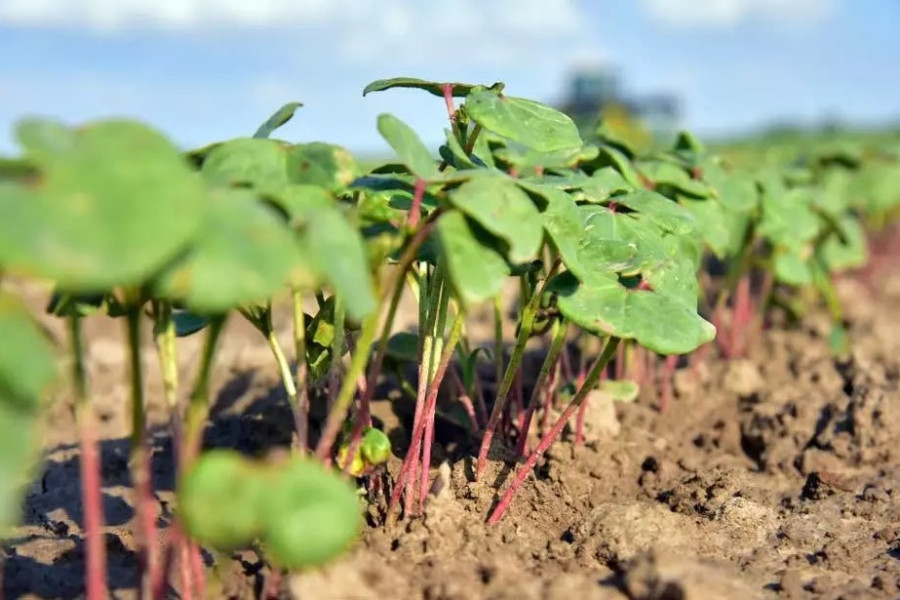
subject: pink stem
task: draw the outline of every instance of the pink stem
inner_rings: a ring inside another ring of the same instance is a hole
[[[480,425],[478,421],[473,403],[466,390],[464,384],[455,369],[450,369],[449,373],[453,380],[454,385],[457,387],[460,402],[466,411],[470,421],[473,433],[478,434],[480,431]]]
[[[193,584],[193,588],[196,592],[196,596],[199,600],[205,598],[205,567],[203,561],[200,547],[195,543],[191,543],[190,554],[190,558],[192,574],[191,577]]]
[[[556,404],[557,394],[557,384],[560,378],[562,368],[559,364],[557,368],[552,371],[548,380],[548,386],[545,394],[543,411],[540,426],[539,434],[543,435],[548,429],[551,410]],[[560,358],[564,358],[568,355],[564,351]]]
[[[181,533],[177,525],[173,524],[170,529],[169,538],[164,548],[162,564],[162,568],[158,570],[156,579],[151,582],[151,598],[154,600],[162,600],[164,597],[168,575],[175,561],[175,556],[180,546]]]
[[[452,84],[442,84],[442,90],[449,119],[452,125],[456,123],[456,112],[454,104],[454,100],[452,90]]]
[[[99,450],[95,434],[93,417],[88,407],[81,409],[84,413],[81,426],[81,444],[80,461],[82,484],[82,498],[84,517],[84,531],[86,551],[86,583],[88,600],[103,600],[107,599],[106,574],[106,549],[102,531],[104,521],[103,516]]]
[[[358,385],[361,392],[359,409],[356,415],[348,449],[347,459],[343,468],[343,473],[348,474],[353,462],[351,457],[355,456],[361,443],[363,430],[367,427],[371,425],[371,417],[369,401],[370,395],[366,393],[367,382],[365,375],[360,375]]]
[[[559,436],[568,421],[586,397],[588,392],[595,386],[602,372],[615,352],[619,339],[613,338],[608,341],[600,356],[576,394],[550,430],[541,440],[538,446],[529,456],[525,464],[518,472],[514,481],[506,491],[488,520],[488,524],[494,525],[500,520],[512,501],[516,493],[535,466],[538,460],[549,448]]]
[[[518,430],[522,435],[525,422],[525,415],[523,381],[522,370],[520,366],[516,373],[514,384],[514,389],[516,409],[517,425]]]
[[[417,177],[415,181],[414,194],[408,220],[408,225],[413,228],[417,226],[421,215],[421,205],[423,200],[427,182],[422,179]]]
[[[621,344],[618,349],[617,354],[615,361],[615,369],[614,378],[617,380],[622,380],[625,375],[625,356],[626,344]]]
[[[181,583],[181,591],[180,596],[182,600],[193,600],[192,564],[191,558],[192,548],[192,544],[190,540],[187,536],[183,536],[179,541],[179,572]]]

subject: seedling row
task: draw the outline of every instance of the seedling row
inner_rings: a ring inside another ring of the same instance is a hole
[[[73,127],[51,119],[23,118],[14,129],[22,153],[0,162],[0,279],[49,282],[55,291],[46,311],[69,325],[66,351],[55,349],[21,299],[5,290],[0,299],[0,531],[16,525],[24,489],[40,470],[38,424],[59,381],[72,385],[79,436],[89,599],[107,597],[96,426],[85,362],[84,317],[96,314],[121,321],[129,364],[131,449],[142,593],[162,598],[172,570],[183,598],[204,596],[200,547],[220,554],[253,547],[279,570],[306,570],[328,563],[351,547],[362,531],[364,505],[379,494],[387,497],[387,524],[422,513],[432,484],[432,457],[440,389],[452,389],[476,446],[474,478],[483,478],[492,446],[521,463],[486,520],[498,523],[540,459],[572,420],[579,444],[588,400],[599,387],[618,401],[632,401],[643,387],[658,390],[659,410],[671,409],[673,374],[679,366],[697,367],[714,353],[729,359],[748,355],[775,308],[797,321],[823,306],[832,317],[831,347],[838,356],[850,350],[834,278],[869,265],[869,238],[890,225],[900,205],[900,142],[889,136],[843,135],[711,150],[685,131],[669,149],[640,151],[601,124],[588,143],[568,116],[538,102],[505,94],[504,84],[476,85],[398,78],[372,82],[363,94],[410,88],[432,95],[447,108],[445,139],[436,157],[409,126],[392,114],[379,114],[376,125],[396,159],[366,171],[345,148],[324,142],[293,143],[274,137],[302,106],[287,103],[250,135],[184,152],[158,131],[142,122],[110,118]],[[269,348],[294,416],[295,433],[291,450],[277,457],[250,458],[226,449],[202,451],[202,435],[210,410],[210,377],[225,324],[230,318],[249,321]],[[161,549],[157,541],[140,347],[144,322],[151,322],[177,461],[176,535]],[[375,388],[389,376],[416,402],[410,439],[396,476],[384,478],[392,444],[370,416]],[[179,381],[177,338],[202,336],[202,351],[191,381]],[[486,305],[494,312],[496,333],[491,343],[478,345],[467,332],[467,316]],[[515,338],[510,350],[503,338],[503,289],[517,284]],[[273,322],[273,303],[284,298],[291,304],[291,346],[283,347]],[[415,331],[396,331],[395,322],[402,295],[411,294],[419,311]],[[539,372],[523,374],[523,355],[535,337],[547,348]],[[310,420],[311,402],[323,402],[327,417],[321,422]],[[524,375],[535,382],[529,398],[520,393]],[[494,374],[492,387],[479,376],[486,364]],[[413,364],[418,376],[403,377]]]

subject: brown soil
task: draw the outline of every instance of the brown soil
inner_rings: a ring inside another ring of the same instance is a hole
[[[329,568],[284,580],[281,593],[301,599],[550,599],[669,600],[778,598],[789,599],[898,599],[900,594],[900,276],[895,269],[874,298],[851,280],[840,285],[851,323],[852,357],[835,361],[826,348],[826,322],[813,318],[796,330],[769,330],[749,360],[711,361],[695,374],[684,368],[677,373],[675,401],[664,415],[655,408],[654,390],[646,390],[635,404],[591,405],[585,446],[573,447],[571,434],[549,451],[500,524],[489,528],[483,522],[510,479],[514,468],[495,460],[481,483],[472,480],[473,441],[458,427],[442,421],[434,461],[449,484],[430,499],[424,516],[401,519],[393,528],[380,527],[385,500],[377,496],[369,511],[370,526],[355,550]],[[71,598],[83,595],[83,553],[76,437],[66,390],[60,390],[47,416],[45,469],[28,494],[22,527],[5,543],[4,597]],[[91,389],[102,420],[103,477],[110,584],[118,597],[133,597],[136,574],[128,465],[126,364],[120,345],[120,324],[101,319],[89,319]],[[267,350],[249,327],[235,319],[227,328],[216,369],[214,419],[205,439],[208,446],[233,446],[253,455],[290,442],[292,420]],[[250,598],[258,594],[268,573],[251,551],[232,558],[219,558],[210,597]],[[164,430],[165,408],[153,403],[149,415],[156,426],[154,472],[160,526],[170,521],[173,505],[171,448]],[[376,403],[376,417],[391,434],[402,457],[409,403],[383,401]],[[183,379],[189,383],[200,337],[179,341]],[[161,398],[155,352],[148,344],[145,358],[149,398]],[[393,458],[388,469],[396,474],[401,458]],[[64,340],[58,323],[47,324]]]

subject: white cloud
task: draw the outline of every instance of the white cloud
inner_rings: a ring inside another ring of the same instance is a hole
[[[594,48],[581,40],[591,39],[587,18],[578,0],[343,0],[0,0],[0,24],[28,27],[55,27],[110,35],[149,30],[165,33],[194,33],[204,31],[269,31],[294,37],[304,53],[309,37],[324,40],[327,45],[316,47],[317,53],[327,53],[358,65],[393,62],[401,66],[433,65],[443,60],[475,59],[485,66],[500,66],[558,59],[561,54],[586,53]]]
[[[761,20],[791,25],[815,23],[834,15],[840,0],[639,0],[643,8],[651,18],[670,26],[685,27],[726,28],[751,20]]]

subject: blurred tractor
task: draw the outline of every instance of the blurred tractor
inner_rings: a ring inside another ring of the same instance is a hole
[[[617,75],[606,67],[577,69],[570,78],[566,94],[558,108],[573,118],[586,142],[595,142],[604,137],[620,140],[638,152],[646,151],[660,144],[668,144],[674,139],[679,127],[679,103],[675,97],[667,95],[648,96],[639,99],[626,97],[621,93]]]

